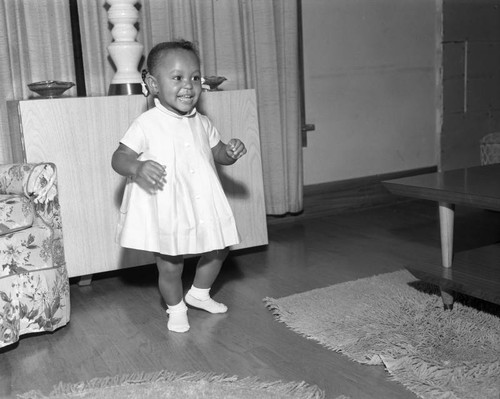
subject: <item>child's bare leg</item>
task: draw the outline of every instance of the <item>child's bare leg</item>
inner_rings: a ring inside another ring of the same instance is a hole
[[[185,300],[189,305],[205,310],[211,313],[225,313],[227,310],[227,306],[221,303],[219,303],[210,298],[209,292],[211,287],[219,273],[223,263],[227,256],[229,251],[227,247],[226,249],[208,252],[202,255],[197,265],[195,277],[191,288],[186,295]]]
[[[182,256],[171,256],[160,254],[155,255],[159,276],[158,284],[160,292],[167,305],[172,306],[177,304],[181,301],[183,296],[182,279],[182,275],[184,262]]]
[[[211,288],[220,271],[221,267],[229,252],[229,248],[224,248],[226,249],[212,251],[207,253],[203,254],[200,258],[197,265],[196,272],[193,283],[194,286],[201,289]]]
[[[155,255],[159,276],[158,283],[160,292],[167,305],[167,311],[169,318],[167,326],[169,330],[177,332],[184,332],[188,331],[190,327],[188,322],[187,313],[187,307],[183,300],[182,274],[184,261],[182,256],[171,256],[160,254]]]

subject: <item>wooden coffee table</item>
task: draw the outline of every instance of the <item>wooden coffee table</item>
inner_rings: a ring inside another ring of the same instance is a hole
[[[385,181],[384,186],[391,192],[398,195],[419,199],[429,200],[438,202],[440,223],[442,264],[438,265],[424,260],[418,262],[407,269],[418,278],[439,285],[441,290],[445,308],[451,309],[453,304],[452,292],[457,291],[495,303],[500,305],[500,243],[454,254],[453,247],[454,213],[456,205],[461,205],[491,210],[500,211],[500,164],[493,164],[421,175]]]

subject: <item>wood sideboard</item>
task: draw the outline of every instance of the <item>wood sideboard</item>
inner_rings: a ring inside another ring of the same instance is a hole
[[[130,96],[76,97],[8,101],[9,121],[15,162],[53,162],[57,166],[66,261],[70,277],[90,277],[96,273],[155,263],[151,253],[121,248],[114,242],[119,207],[126,180],[111,169],[111,157],[124,133],[133,119],[147,109],[148,103],[142,95]],[[249,152],[234,165],[219,167],[219,174],[235,216],[242,241],[231,249],[239,249],[264,245],[268,243],[256,98],[254,89],[233,91],[203,92],[198,109],[211,118],[220,131],[223,141],[227,142],[232,137],[239,137],[246,145]]]

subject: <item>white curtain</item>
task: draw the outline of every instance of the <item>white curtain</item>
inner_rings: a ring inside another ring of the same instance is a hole
[[[0,91],[3,95],[0,104],[0,163],[4,164],[13,162],[13,148],[9,131],[7,107],[7,101],[12,100],[26,99],[38,96],[28,90],[27,84],[44,80],[59,80],[75,82],[75,74],[69,9],[67,0],[0,0]],[[74,87],[65,93],[68,95],[76,95],[76,89]]]
[[[139,0],[139,31],[137,40],[144,45],[144,58],[156,43],[179,38],[195,41],[200,49],[203,73],[207,75],[221,75],[229,79],[221,86],[225,90],[255,88],[257,94],[265,188],[266,210],[267,214],[282,214],[302,211],[302,152],[301,148],[297,34],[297,9],[295,0]],[[0,54],[1,69],[0,84],[6,99],[28,98],[29,93],[26,83],[51,79],[75,81],[68,0],[0,0],[0,16],[4,22],[0,30],[2,50]],[[108,5],[105,0],[78,0],[86,90],[89,97],[106,95],[114,72],[107,49],[112,40],[107,17]],[[10,162],[11,152],[5,101],[1,106],[0,154],[2,163]],[[66,93],[75,96],[76,90],[72,89]]]

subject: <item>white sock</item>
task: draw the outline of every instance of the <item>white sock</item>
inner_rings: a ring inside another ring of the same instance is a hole
[[[187,332],[190,328],[187,315],[187,307],[183,300],[176,305],[171,306],[167,305],[167,311],[166,311],[169,316],[168,320],[167,327],[170,331],[177,332]]]
[[[199,289],[193,285],[188,292],[185,297],[185,302],[191,306],[202,309],[211,313],[225,313],[228,309],[226,305],[217,302],[212,299],[209,294],[210,289]]]

